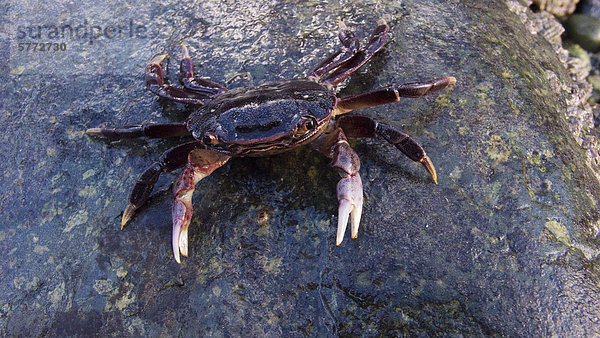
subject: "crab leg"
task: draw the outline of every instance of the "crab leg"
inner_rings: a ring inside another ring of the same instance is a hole
[[[387,40],[387,35],[389,31],[389,27],[383,18],[382,18],[377,21],[378,26],[374,30],[369,41],[368,46],[358,51],[349,59],[340,64],[335,70],[324,79],[318,82],[326,85],[334,87],[353,73],[370,60],[372,56],[382,48]]]
[[[186,122],[175,122],[173,123],[147,124],[148,125],[134,125],[109,128],[91,128],[86,130],[86,134],[91,135],[96,135],[116,139],[141,137],[152,138],[160,138],[191,135],[187,128]]]
[[[388,125],[380,123],[370,117],[358,115],[344,115],[336,119],[336,125],[342,129],[350,137],[375,137],[380,136],[393,145],[413,161],[421,163],[432,177],[433,181],[437,184],[437,174],[434,166],[432,162],[421,145],[409,135],[398,129]]]
[[[332,158],[331,166],[340,169],[340,173],[342,177],[337,186],[337,194],[339,203],[338,214],[338,222],[336,238],[336,245],[342,244],[349,217],[351,225],[351,238],[356,238],[358,234],[359,225],[362,212],[363,200],[363,193],[361,177],[358,172],[360,168],[360,161],[355,151],[351,148],[343,131],[341,128],[337,128],[335,131],[316,141],[315,148],[330,158]]]
[[[455,77],[443,77],[435,80],[420,82],[414,82],[398,85],[394,85],[386,88],[371,92],[340,98],[336,107],[336,115],[342,114],[352,110],[391,103],[399,101],[403,97],[418,97],[442,90],[451,85],[456,83]]]
[[[210,95],[206,93],[199,93],[179,88],[169,85],[164,82],[164,77],[161,65],[162,61],[166,58],[167,54],[159,54],[154,56],[145,68],[145,82],[147,89],[161,97],[185,104],[197,105],[201,105],[210,100]]]
[[[144,204],[150,195],[157,180],[161,173],[171,171],[179,168],[185,165],[189,153],[193,150],[205,146],[200,141],[194,141],[177,146],[168,150],[161,155],[158,160],[144,171],[137,180],[130,194],[129,202],[122,215],[121,229],[130,220],[136,210]]]
[[[228,162],[229,156],[216,152],[204,149],[197,149],[189,152],[187,164],[184,169],[175,181],[173,191],[174,191],[175,199],[172,210],[173,227],[172,242],[173,253],[176,261],[180,263],[180,254],[187,257],[188,253],[188,227],[190,223],[193,212],[192,203],[192,196],[196,185],[200,180],[209,175],[216,169]]]
[[[180,68],[179,79],[182,85],[187,89],[201,94],[210,96],[228,91],[227,89],[219,84],[206,79],[195,78],[193,72],[193,62],[189,55],[187,47],[182,42],[182,59],[180,63]]]
[[[338,37],[340,41],[345,48],[343,49],[339,49],[319,64],[311,71],[307,77],[308,79],[312,79],[317,81],[325,74],[351,58],[360,48],[360,42],[353,32],[345,25],[341,19],[339,21],[339,28]]]

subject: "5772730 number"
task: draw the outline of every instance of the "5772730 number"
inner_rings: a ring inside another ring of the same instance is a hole
[[[66,43],[48,42],[19,42],[17,46],[17,50],[21,52],[51,52],[66,51],[67,47]]]

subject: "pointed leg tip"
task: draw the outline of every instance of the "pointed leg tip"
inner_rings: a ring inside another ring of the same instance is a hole
[[[101,128],[90,128],[85,131],[85,133],[88,135],[100,135],[102,130]]]
[[[436,175],[435,169],[434,167],[432,172],[430,172],[431,177],[435,184],[438,184],[437,173]]]
[[[435,184],[437,184],[438,183],[436,170],[430,158],[426,155],[424,155],[422,159],[420,161],[421,163],[425,168],[428,172],[432,178]]]
[[[123,229],[127,222],[130,220],[134,213],[137,208],[136,206],[131,203],[129,203],[123,213],[121,223],[121,229]]]
[[[150,62],[152,64],[158,64],[162,63],[162,61],[169,55],[166,53],[162,53],[164,54],[158,54],[153,57]]]
[[[189,58],[189,53],[188,49],[184,43],[182,41],[181,45],[182,51],[183,56],[181,57],[185,58]]]

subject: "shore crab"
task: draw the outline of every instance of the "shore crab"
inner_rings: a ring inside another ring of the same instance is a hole
[[[422,164],[437,184],[436,169],[421,145],[403,131],[365,116],[348,114],[350,111],[399,101],[401,97],[418,97],[441,90],[457,81],[450,76],[428,81],[400,84],[366,93],[338,98],[333,89],[372,58],[385,44],[389,28],[385,20],[379,19],[366,47],[361,48],[356,35],[340,20],[338,37],[343,47],[318,64],[305,78],[273,82],[253,87],[238,88],[229,90],[215,82],[194,76],[192,59],[183,43],[179,77],[182,87],[175,87],[165,82],[161,65],[167,54],[155,55],[145,68],[145,84],[148,90],[166,99],[198,107],[185,122],[137,125],[109,128],[89,128],[85,134],[111,138],[161,138],[179,136],[190,136],[194,139],[167,150],[138,178],[129,196],[129,202],[122,215],[121,228],[130,220],[136,210],[146,202],[161,173],[184,168],[174,182],[173,191],[175,196],[172,212],[173,227],[172,246],[175,260],[180,263],[180,255],[188,256],[188,229],[192,216],[192,196],[197,183],[227,162],[231,157],[268,155],[285,151],[309,143],[318,151],[332,159],[331,166],[338,169],[342,177],[336,186],[339,201],[336,246],[342,243],[348,222],[351,226],[351,238],[357,238],[363,203],[363,192],[358,154],[349,146],[347,137],[381,137],[393,145],[411,159]]]

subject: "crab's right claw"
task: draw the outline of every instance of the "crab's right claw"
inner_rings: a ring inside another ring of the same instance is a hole
[[[338,223],[336,239],[336,245],[340,245],[343,240],[349,218],[350,218],[351,228],[351,238],[356,238],[358,234],[359,225],[362,212],[363,200],[363,191],[361,178],[358,172],[353,175],[349,175],[343,178],[338,182],[337,189],[337,193],[339,202],[338,217]]]

